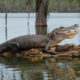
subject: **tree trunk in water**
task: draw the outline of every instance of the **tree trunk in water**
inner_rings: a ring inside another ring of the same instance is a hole
[[[46,34],[47,32],[47,20],[48,6],[49,0],[36,0],[36,34]]]
[[[6,42],[8,37],[7,32],[7,12],[5,15],[5,32]]]

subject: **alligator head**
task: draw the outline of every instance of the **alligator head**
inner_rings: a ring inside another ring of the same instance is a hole
[[[62,40],[72,38],[78,33],[78,25],[76,23],[75,25],[68,27],[62,27],[54,29],[53,31],[48,34],[48,35],[53,41],[54,46],[61,42]]]

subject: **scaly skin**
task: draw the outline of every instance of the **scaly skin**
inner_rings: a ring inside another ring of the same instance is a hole
[[[62,27],[54,29],[52,32],[48,33],[48,35],[26,35],[18,37],[15,38],[5,42],[0,45],[0,53],[6,52],[7,51],[11,51],[16,53],[18,51],[22,50],[26,50],[34,48],[44,48],[43,52],[44,51],[46,53],[52,54],[56,54],[56,52],[52,52],[48,49],[51,47],[55,46],[60,42],[65,39],[74,37],[78,32],[78,30],[75,30],[75,29],[79,26],[76,24],[74,26],[68,27]],[[75,31],[71,32],[71,30],[73,30]]]

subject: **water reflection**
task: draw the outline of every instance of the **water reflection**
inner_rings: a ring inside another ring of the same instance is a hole
[[[62,58],[58,59],[60,58],[56,59],[52,58],[51,59],[47,58],[40,58],[40,56],[38,60],[38,57],[30,58],[31,57],[26,58],[16,57],[2,57],[4,56],[0,57],[0,80],[80,80],[80,59],[70,59],[72,58],[64,59]]]

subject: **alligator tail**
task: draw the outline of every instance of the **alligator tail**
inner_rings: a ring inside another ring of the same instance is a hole
[[[3,44],[1,44],[0,47],[0,54],[1,54],[6,51],[7,51],[7,46],[6,46]]]

